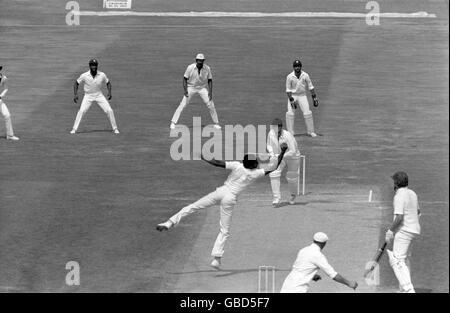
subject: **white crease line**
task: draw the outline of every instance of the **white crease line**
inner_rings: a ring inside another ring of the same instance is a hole
[[[226,17],[247,17],[251,18],[272,17],[303,17],[312,18],[317,17],[346,18],[365,18],[369,14],[367,13],[337,12],[285,12],[275,13],[253,12],[148,12],[126,11],[79,11],[79,16],[98,16],[102,17],[111,16],[124,16],[147,17]],[[393,13],[389,12],[376,14],[371,14],[371,16],[377,16],[381,18],[436,18],[436,15],[421,11],[420,12],[408,13]]]

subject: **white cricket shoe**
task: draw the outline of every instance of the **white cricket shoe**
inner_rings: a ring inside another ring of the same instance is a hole
[[[76,130],[74,129],[73,128],[70,132],[70,134],[76,134]]]
[[[274,208],[278,208],[281,204],[281,201],[274,201],[273,203],[272,201],[272,205]]]
[[[169,220],[163,223],[158,224],[156,228],[157,230],[162,232],[163,231],[167,231],[172,228],[174,224]]]
[[[19,137],[12,135],[14,136],[7,136],[7,140],[9,140],[18,141],[19,139]]]
[[[310,136],[314,138],[318,136],[317,135],[315,132],[311,132],[310,135]]]
[[[172,130],[176,128],[176,124],[172,122],[171,121],[170,128]]]
[[[120,134],[119,130],[117,129],[116,128],[113,132],[115,133],[113,134]]]
[[[219,124],[215,124],[213,127],[216,129],[221,129],[221,126]]]
[[[294,205],[295,203],[295,201],[296,195],[291,195],[289,199],[289,204]]]
[[[210,266],[216,269],[220,269],[221,263],[221,258],[219,257],[214,257],[214,258],[211,263]]]

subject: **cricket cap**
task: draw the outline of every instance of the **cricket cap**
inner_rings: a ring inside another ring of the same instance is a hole
[[[200,53],[196,55],[196,60],[205,60],[204,54]]]
[[[318,232],[314,234],[313,239],[316,242],[324,243],[328,241],[329,240],[328,236],[324,233],[322,232]]]
[[[300,66],[301,68],[302,64],[300,60],[295,60],[293,63],[293,67],[295,67]]]

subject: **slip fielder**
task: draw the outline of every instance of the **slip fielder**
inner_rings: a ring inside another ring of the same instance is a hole
[[[221,259],[224,253],[224,248],[227,240],[230,235],[230,228],[233,209],[237,202],[238,195],[243,192],[243,190],[260,177],[270,174],[273,170],[258,169],[258,161],[255,156],[251,156],[247,154],[244,158],[243,163],[237,162],[226,162],[218,160],[207,161],[202,155],[202,159],[212,165],[232,171],[223,185],[214,191],[195,202],[183,208],[165,222],[157,225],[157,231],[166,231],[178,225],[182,219],[202,209],[205,209],[220,203],[220,231],[217,237],[211,254],[213,258],[211,266],[219,270],[221,263]],[[287,144],[282,144],[280,153],[276,166],[278,167],[282,160],[287,148]]]
[[[189,103],[195,94],[199,95],[209,110],[212,119],[214,123],[214,127],[217,129],[221,129],[213,100],[213,96],[212,92],[213,88],[211,67],[204,63],[205,59],[203,54],[199,53],[196,57],[196,62],[188,66],[184,74],[183,83],[184,94],[181,102],[173,115],[170,126],[170,129],[175,129],[177,123],[183,110]]]
[[[84,83],[84,90],[85,94],[75,120],[71,134],[75,134],[76,133],[82,118],[88,110],[93,102],[97,102],[97,103],[107,115],[110,121],[114,134],[120,134],[116,124],[114,113],[108,101],[112,99],[111,90],[111,83],[105,73],[98,71],[98,61],[92,58],[89,62],[89,66],[90,70],[80,75],[80,77],[74,82],[74,102],[78,103],[78,90],[79,84]],[[107,101],[101,90],[103,84],[106,84],[108,90]]]
[[[16,141],[20,139],[18,137],[14,135],[11,118],[11,116],[7,106],[6,105],[3,101],[3,100],[5,96],[8,91],[8,87],[7,82],[8,80],[6,76],[1,73],[3,67],[1,65],[0,68],[0,92],[1,90],[0,97],[0,110],[3,117],[5,121],[6,131],[6,139],[8,140],[12,140]]]
[[[306,90],[309,90],[315,107],[317,107],[319,104],[315,90],[308,73],[302,71],[302,64],[300,60],[295,60],[293,64],[294,71],[289,74],[286,79],[286,91],[288,98],[286,118],[286,129],[294,136],[295,111],[299,106],[303,114],[307,131],[307,134],[313,137],[317,136],[314,129],[314,124],[312,111],[310,109],[308,99],[306,94]]]
[[[270,130],[267,139],[267,150],[269,154],[271,163],[275,162],[278,155],[281,151],[280,146],[283,142],[288,145],[288,149],[285,154],[283,160],[278,168],[269,175],[270,179],[273,196],[273,200],[272,205],[275,207],[279,206],[281,199],[281,193],[280,189],[281,185],[280,179],[283,169],[287,167],[286,177],[290,193],[289,203],[294,205],[297,192],[299,179],[300,153],[297,142],[292,134],[282,128],[282,122],[278,117],[272,121]]]
[[[358,285],[356,281],[350,281],[338,274],[328,262],[322,251],[329,239],[327,235],[321,231],[313,235],[313,243],[299,251],[291,272],[287,276],[283,284],[280,293],[305,293],[308,291],[311,281],[317,281],[321,279],[320,275],[317,274],[318,270],[320,269],[336,282],[343,284],[355,290]]]
[[[401,292],[408,293],[416,293],[411,280],[410,271],[408,264],[408,259],[412,241],[420,235],[421,229],[419,222],[421,212],[419,207],[417,194],[412,190],[408,188],[408,175],[404,172],[400,171],[395,173],[392,177],[394,184],[395,195],[393,200],[394,214],[394,220],[391,226],[387,231],[385,236],[385,240],[388,244],[393,240],[393,249],[387,251],[389,262],[399,282]]]

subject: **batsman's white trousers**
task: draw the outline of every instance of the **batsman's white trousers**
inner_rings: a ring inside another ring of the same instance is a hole
[[[298,188],[299,171],[300,161],[300,154],[297,158],[297,156],[284,158],[277,169],[269,174],[273,196],[273,202],[276,203],[280,202],[281,198],[281,184],[280,180],[283,169],[287,166],[286,178],[288,183],[288,187],[291,195],[296,195]],[[278,161],[277,157],[272,157],[270,161],[271,166],[276,166],[276,162]]]
[[[388,252],[390,263],[399,282],[401,290],[405,292],[414,292],[414,288],[412,282],[411,283],[410,269],[408,265],[409,262],[408,259],[410,255],[412,241],[414,240],[417,235],[407,231],[401,230],[395,234],[393,245],[393,250],[391,253],[388,249]]]
[[[117,125],[115,119],[114,113],[109,103],[102,93],[98,94],[85,94],[76,117],[73,128],[75,130],[77,130],[82,118],[86,113],[89,109],[93,102],[97,103],[107,115],[110,121],[113,130],[117,129]]]
[[[6,132],[8,137],[14,136],[14,134],[12,125],[11,116],[9,111],[5,103],[0,99],[0,110],[3,117],[5,121]]]
[[[237,196],[230,191],[228,187],[224,186],[218,188],[214,191],[191,204],[183,208],[177,213],[170,218],[170,220],[175,226],[178,225],[183,218],[202,209],[205,209],[218,204],[220,205],[220,230],[213,247],[211,255],[214,257],[222,257],[226,241],[230,235],[230,230],[232,215],[232,211],[237,201]]]
[[[179,105],[174,114],[171,121],[175,124],[177,123],[184,108],[189,104],[192,98],[196,94],[198,94],[208,108],[212,119],[215,124],[219,124],[217,113],[214,104],[214,102],[209,100],[209,94],[207,88],[202,88],[188,87],[188,97],[183,96],[182,100]]]

